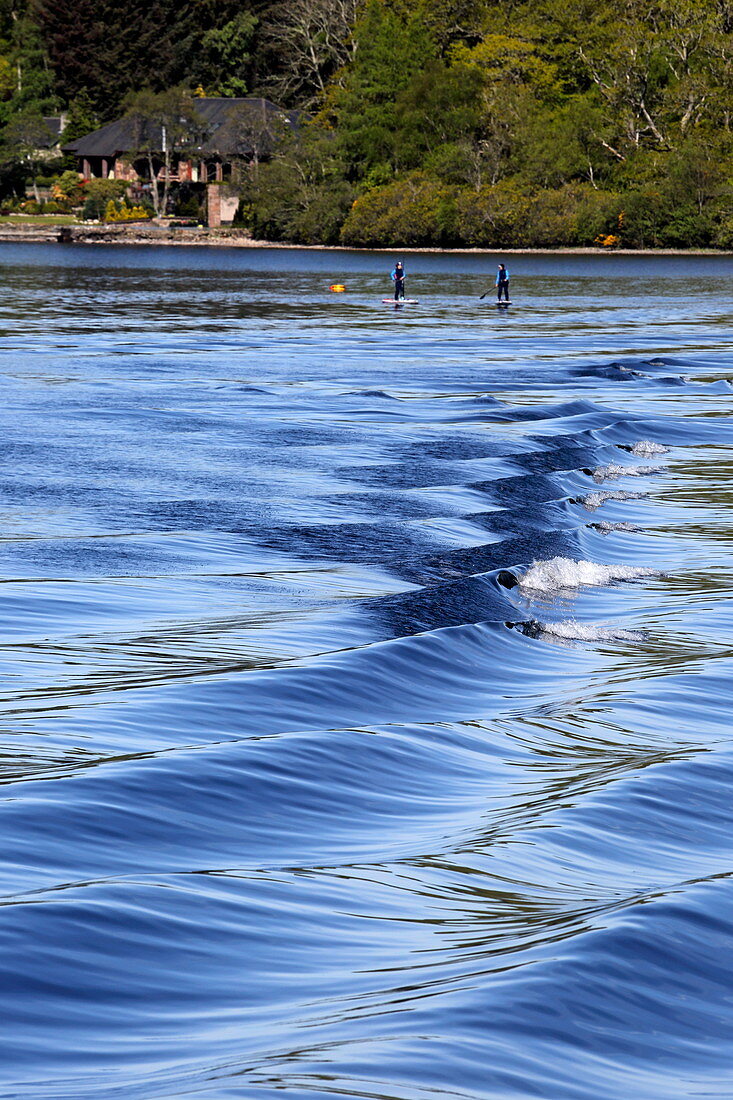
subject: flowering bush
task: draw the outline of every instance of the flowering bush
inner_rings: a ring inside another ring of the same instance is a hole
[[[619,236],[612,234],[601,234],[595,238],[594,243],[598,244],[605,248],[614,248],[618,247],[620,240]]]
[[[121,222],[142,220],[146,220],[150,217],[150,213],[147,209],[140,205],[129,206],[125,200],[117,202],[111,198],[107,203],[105,210],[104,217],[104,222]]]
[[[85,191],[85,182],[76,171],[69,170],[64,172],[54,180],[51,189],[53,199],[58,202],[64,203],[67,209],[82,202]]]

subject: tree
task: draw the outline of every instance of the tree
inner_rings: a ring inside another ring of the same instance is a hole
[[[516,126],[513,165],[520,175],[538,187],[559,187],[571,181],[587,180],[594,187],[609,175],[611,156],[603,146],[603,138],[609,134],[602,113],[589,95],[570,98],[560,106],[553,109],[540,104],[527,111]]]
[[[155,215],[166,214],[174,159],[179,159],[200,144],[203,135],[202,122],[195,109],[194,100],[184,89],[176,88],[166,92],[156,93],[146,90],[128,97],[125,118],[131,129],[132,145],[127,158],[132,162],[143,160],[147,166]]]
[[[1,68],[4,108],[0,113],[0,120],[5,121],[18,112],[44,113],[51,110],[55,105],[51,74],[48,67],[45,45],[31,5],[25,0],[0,0],[0,23],[3,29],[3,40],[0,46],[3,62]]]
[[[283,134],[272,159],[256,168],[252,166],[244,173],[241,209],[241,221],[259,238],[309,244],[316,243],[336,244],[339,240],[339,231],[354,198],[353,189],[343,177],[343,170],[332,135],[314,123]]]
[[[426,157],[442,146],[463,140],[471,141],[478,138],[481,130],[483,77],[477,69],[459,64],[449,67],[442,61],[432,60],[416,73],[397,98],[395,105],[395,123],[396,129],[395,160],[398,167],[419,168]]]
[[[121,27],[121,11],[111,0],[77,0],[72,6],[63,0],[36,0],[35,12],[49,55],[54,74],[56,91],[65,102],[72,102],[82,94],[86,95],[94,111],[104,119],[112,118],[119,104],[119,97],[127,91],[122,53],[129,44],[130,33]]]
[[[311,106],[323,99],[328,81],[354,58],[357,41],[352,33],[360,0],[290,0],[271,9],[264,27],[265,41],[272,47],[276,56],[285,62],[272,79],[273,94],[288,100],[294,99],[303,106]]]
[[[241,88],[248,62],[244,57],[251,18],[239,0],[130,0],[124,5],[108,0],[31,0],[51,59],[58,93],[67,103],[86,91],[93,108],[104,121],[117,116],[122,99],[145,85],[158,93],[185,82],[189,87],[224,83],[231,78]]]
[[[251,52],[258,20],[252,13],[242,10],[220,28],[213,27],[204,33],[201,44],[201,61],[199,69],[199,77],[213,95],[237,97],[246,95],[251,64]]]
[[[11,190],[21,193],[20,180],[34,176],[53,159],[49,149],[51,137],[49,129],[42,116],[36,111],[30,109],[17,113],[5,128],[0,145],[0,177],[2,177],[2,189],[5,194]],[[34,182],[36,201],[40,198]]]
[[[98,128],[100,120],[94,111],[90,98],[86,92],[82,92],[70,102],[66,115],[65,123],[61,139],[62,144],[71,142]]]
[[[83,91],[70,103],[66,114],[64,128],[60,137],[60,143],[61,147],[99,128],[100,121],[93,108],[88,94]],[[68,153],[62,161],[68,170],[76,169],[76,157]]]
[[[291,131],[291,122],[289,117],[271,107],[265,100],[248,103],[236,102],[227,110],[224,122],[207,142],[207,147],[240,165],[247,164],[256,168],[262,159],[273,154]]]
[[[437,48],[419,17],[413,13],[408,16],[399,14],[380,0],[370,0],[355,27],[356,52],[352,63],[344,76],[343,85],[335,90],[332,109],[349,174],[355,178],[363,177],[370,169],[383,163],[395,168],[398,157],[397,118],[397,101],[416,73],[422,72],[428,63],[437,59]]]

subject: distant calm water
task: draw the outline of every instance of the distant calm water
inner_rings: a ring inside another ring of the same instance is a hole
[[[42,1100],[273,1097],[391,1100],[658,1100],[733,1097],[733,429],[733,258],[510,256],[512,308],[479,301],[501,257],[403,254],[413,307],[383,306],[395,255],[366,253],[2,245],[0,252],[1,489],[0,493],[0,663],[2,667],[0,851],[0,1097]]]

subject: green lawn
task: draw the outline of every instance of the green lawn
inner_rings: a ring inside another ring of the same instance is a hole
[[[9,215],[0,216],[0,225],[5,224],[15,224],[31,226],[57,225],[78,224],[78,220],[75,216],[70,214],[28,215],[21,215],[11,214]]]

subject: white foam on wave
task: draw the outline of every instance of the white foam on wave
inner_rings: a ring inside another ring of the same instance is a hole
[[[625,522],[611,523],[603,520],[589,525],[594,529],[605,535],[613,531],[630,532],[638,532],[641,528],[631,523]]]
[[[591,493],[581,499],[584,506],[589,510],[594,510],[601,506],[606,500],[618,500],[622,501],[634,499],[643,499],[644,493],[624,491],[623,490],[607,491],[605,490]]]
[[[579,623],[574,620],[567,620],[556,623],[538,623],[541,633],[564,640],[573,640],[587,642],[625,641],[632,642],[641,642],[645,640],[645,634],[640,631],[590,624]]]
[[[643,466],[626,466],[619,464],[609,464],[609,465],[598,467],[592,473],[593,479],[596,483],[600,483],[606,480],[612,480],[627,476],[634,477],[650,475],[658,472],[655,467]]]
[[[630,449],[631,453],[637,456],[648,456],[668,453],[669,449],[665,446],[649,440],[642,440],[634,443]]]
[[[561,557],[556,557],[550,560],[535,562],[529,567],[519,583],[521,589],[537,592],[552,592],[564,589],[573,589],[583,586],[602,586],[617,581],[627,581],[657,575],[658,571],[651,568],[620,565],[616,564],[607,565]]]

